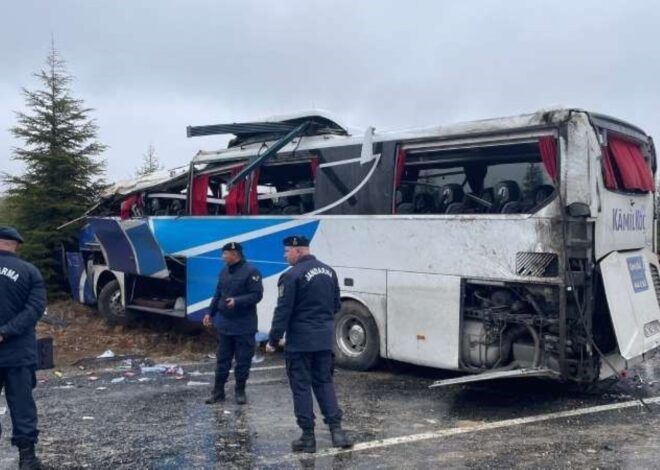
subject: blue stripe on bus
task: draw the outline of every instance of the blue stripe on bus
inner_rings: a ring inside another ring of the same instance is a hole
[[[154,233],[164,253],[171,254],[243,234],[252,231],[262,229],[287,222],[291,219],[257,219],[226,217],[212,218],[170,218],[166,219],[152,218]]]
[[[284,230],[268,235],[243,242],[244,253],[248,261],[255,265],[264,278],[279,274],[285,270],[288,266],[283,257],[282,239],[293,234],[303,235],[312,240],[319,224],[319,220],[313,220],[304,225]],[[187,258],[187,293],[186,297],[188,306],[210,298],[214,295],[219,273],[223,265],[221,258],[221,250],[217,249],[198,256]]]

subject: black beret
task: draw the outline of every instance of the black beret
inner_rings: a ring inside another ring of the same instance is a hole
[[[4,226],[5,227],[0,227],[0,239],[17,241],[19,243],[23,243],[24,241],[20,234],[19,234],[17,230],[12,227],[8,227]]]
[[[309,239],[304,236],[299,235],[295,235],[284,238],[283,242],[284,246],[291,247],[309,247],[310,243]]]
[[[229,251],[227,250],[242,252],[242,247],[240,243],[236,242],[228,242],[222,247],[222,251]]]

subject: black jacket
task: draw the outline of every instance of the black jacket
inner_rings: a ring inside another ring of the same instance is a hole
[[[257,330],[257,311],[256,306],[263,296],[263,289],[261,273],[252,265],[243,260],[233,265],[225,268],[221,271],[215,294],[210,305],[210,315],[214,317],[214,323],[219,333],[227,335],[240,335],[255,334]],[[228,298],[235,298],[235,307],[231,309],[227,308],[225,301]]]
[[[45,284],[42,277],[37,268],[12,253],[5,251],[0,251],[0,336],[4,337],[0,345],[0,368],[9,367],[34,366],[37,364],[37,351],[35,329],[36,324],[45,311],[47,301]]]
[[[275,311],[269,341],[273,345],[277,344],[286,331],[286,350],[293,352],[306,352],[332,350],[334,321],[334,315],[340,308],[340,291],[337,276],[334,270],[311,255],[303,257],[289,270],[280,277],[278,284],[278,302]]]

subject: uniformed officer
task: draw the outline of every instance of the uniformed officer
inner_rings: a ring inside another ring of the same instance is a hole
[[[217,363],[214,388],[211,397],[205,401],[208,405],[225,399],[225,385],[234,357],[236,362],[235,371],[235,403],[242,405],[247,402],[245,389],[255,348],[255,335],[257,331],[257,313],[256,306],[262,298],[263,290],[261,274],[254,266],[245,261],[241,245],[236,242],[230,242],[222,247],[222,258],[226,265],[220,274],[215,294],[211,303],[209,312],[202,320],[205,326],[215,325],[218,335]]]
[[[19,448],[19,469],[42,469],[39,459],[35,455],[35,445],[38,439],[37,418],[37,409],[32,393],[36,383],[37,348],[35,330],[36,324],[45,311],[46,303],[46,288],[42,277],[37,268],[18,257],[15,252],[23,239],[15,229],[10,227],[0,227],[0,391],[4,389],[5,396],[10,413],[13,428],[12,445]]]
[[[266,350],[272,353],[286,332],[286,366],[294,403],[294,411],[298,425],[302,430],[302,436],[291,443],[293,452],[316,452],[312,390],[331,432],[333,447],[349,448],[354,444],[341,426],[342,412],[338,405],[333,380],[334,357],[332,351],[334,315],[340,308],[339,287],[336,272],[310,254],[309,241],[305,236],[292,236],[283,239],[286,260],[293,267],[280,277],[278,284],[278,300]]]

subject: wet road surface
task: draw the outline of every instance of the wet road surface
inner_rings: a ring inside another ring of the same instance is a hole
[[[49,469],[113,469],[316,468],[320,469],[379,468],[656,468],[660,467],[660,396],[660,358],[654,358],[637,369],[628,379],[587,391],[534,379],[485,383],[460,387],[428,389],[432,381],[449,375],[440,371],[396,365],[365,373],[337,370],[336,381],[340,403],[345,413],[344,424],[359,443],[353,451],[331,449],[328,431],[317,411],[317,437],[319,452],[314,456],[291,455],[289,442],[300,435],[293,416],[291,398],[281,356],[276,355],[254,366],[248,385],[249,405],[241,407],[233,403],[233,383],[228,383],[226,403],[210,406],[203,404],[211,389],[213,362],[183,364],[187,376],[181,378],[155,373],[124,377],[125,371],[112,369],[94,372],[98,380],[90,380],[88,373],[74,369],[59,379],[51,374],[36,390],[42,436],[37,450]],[[0,469],[17,467],[15,450],[8,445],[10,426],[8,411],[0,417],[4,435],[0,447]],[[645,397],[649,403],[645,409],[636,398]]]

